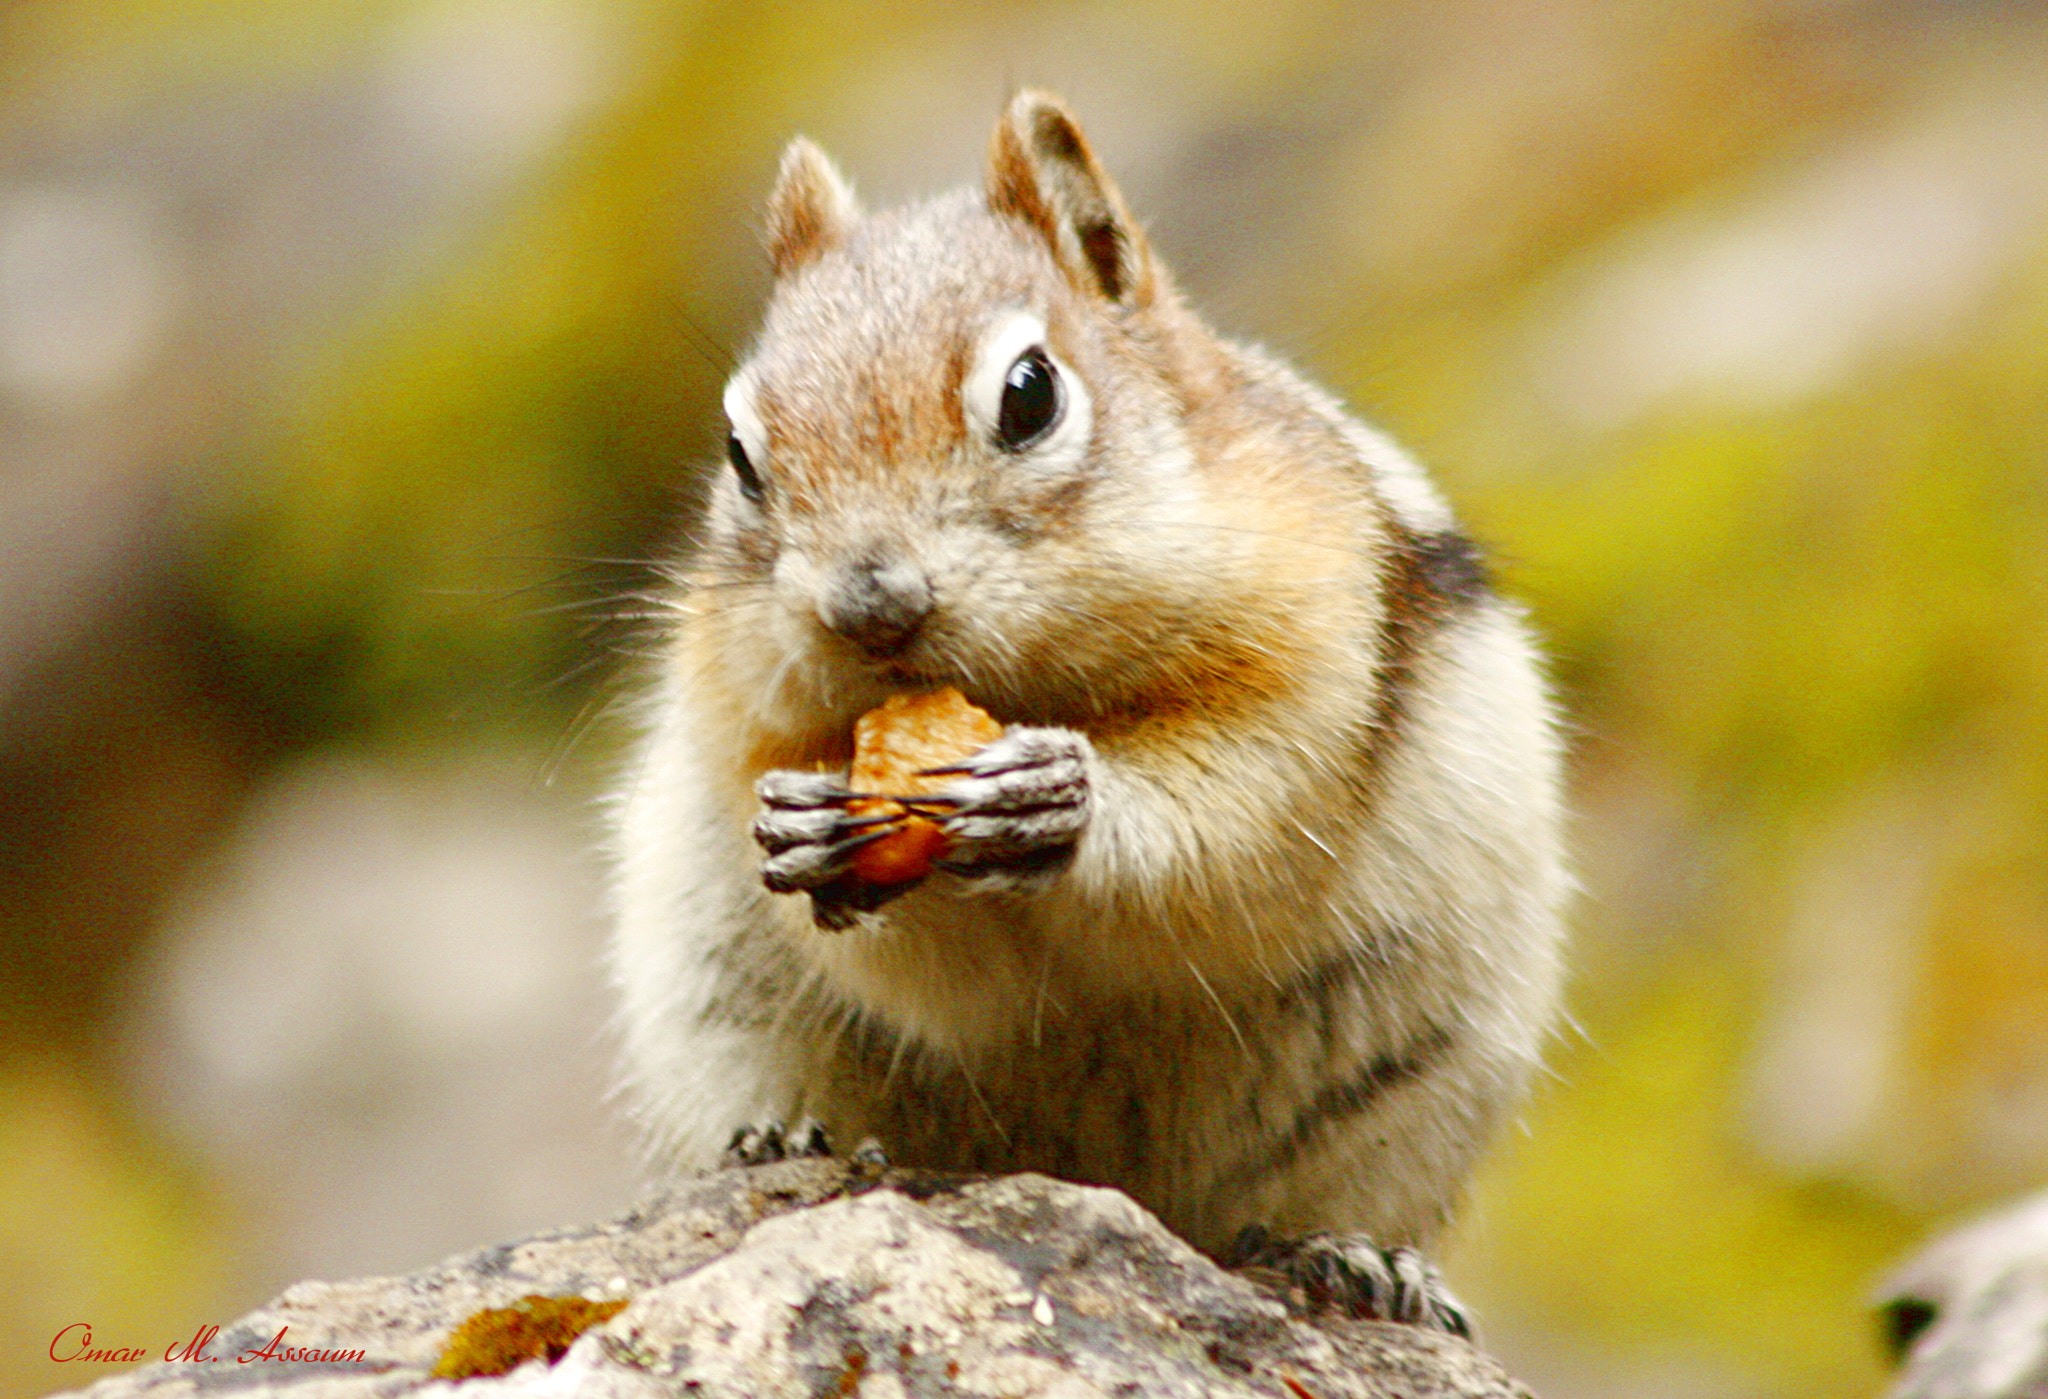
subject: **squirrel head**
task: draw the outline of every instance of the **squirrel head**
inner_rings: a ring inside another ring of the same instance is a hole
[[[775,281],[758,339],[725,390],[729,465],[714,489],[698,561],[701,580],[727,590],[752,584],[772,598],[767,608],[738,609],[722,651],[786,687],[810,687],[791,707],[871,703],[876,690],[951,683],[1014,714],[1114,701],[1106,674],[1137,677],[1161,650],[1148,634],[1194,631],[1181,617],[1214,579],[1189,572],[1210,540],[1174,528],[1204,514],[1190,423],[1224,378],[1218,344],[1181,305],[1141,230],[1061,101],[1029,90],[1015,97],[994,130],[984,184],[904,210],[867,214],[828,157],[802,137],[788,146],[767,204],[766,243]]]

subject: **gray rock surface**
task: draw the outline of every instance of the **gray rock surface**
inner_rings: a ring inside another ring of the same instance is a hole
[[[1413,1327],[1294,1316],[1272,1290],[1210,1264],[1121,1194],[1029,1176],[973,1180],[891,1170],[874,1179],[842,1162],[810,1159],[688,1179],[618,1219],[473,1252],[408,1277],[302,1284],[219,1332],[200,1359],[160,1362],[83,1390],[97,1399],[273,1392],[299,1399],[367,1399],[451,1386],[429,1377],[454,1328],[480,1309],[509,1307],[530,1293],[629,1300],[624,1310],[582,1334],[555,1365],[535,1359],[504,1375],[460,1381],[465,1399],[518,1395],[868,1396],[1272,1396],[1276,1399],[1348,1399],[1353,1396],[1529,1396],[1490,1360],[1459,1339]],[[243,1359],[261,1350],[294,1357]]]

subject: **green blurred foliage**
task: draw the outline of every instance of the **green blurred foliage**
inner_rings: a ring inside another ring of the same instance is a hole
[[[1696,962],[1676,969],[1621,1022],[1603,1028],[1598,1049],[1576,1044],[1558,1056],[1555,1081],[1540,1092],[1522,1138],[1507,1145],[1482,1180],[1472,1217],[1462,1228],[1468,1250],[1484,1251],[1479,1302],[1512,1296],[1522,1324],[1571,1349],[1578,1364],[1619,1390],[1642,1384],[1644,1374],[1698,1374],[1681,1391],[1803,1395],[1872,1393],[1881,1378],[1866,1307],[1871,1280],[1914,1239],[1915,1224],[1901,1212],[1826,1183],[1788,1183],[1742,1151],[1726,1111],[1727,1083],[1739,1073],[1746,989],[1728,969]]]
[[[412,723],[454,702],[467,723],[496,711],[507,692],[538,691],[588,661],[589,637],[552,610],[591,600],[588,577],[644,576],[692,495],[695,464],[717,440],[706,424],[738,314],[731,282],[751,248],[732,201],[740,161],[760,153],[732,137],[734,108],[748,106],[762,119],[763,73],[831,63],[836,31],[859,27],[843,12],[736,6],[727,14],[680,9],[648,42],[674,54],[481,245],[465,245],[424,288],[371,316],[310,376],[301,395],[248,446],[250,457],[207,524],[221,532],[212,583],[236,669],[323,737]],[[525,723],[560,723],[560,708],[544,706]]]
[[[156,1360],[217,1313],[228,1293],[229,1250],[197,1184],[165,1161],[144,1136],[109,1116],[100,1090],[70,1065],[17,1056],[0,1073],[0,1274],[10,1283],[10,1303],[0,1323],[0,1392],[32,1394],[82,1386],[129,1366],[72,1359],[83,1346],[79,1332],[53,1351],[53,1339],[61,1329],[82,1322],[91,1325],[94,1349],[145,1347]]]

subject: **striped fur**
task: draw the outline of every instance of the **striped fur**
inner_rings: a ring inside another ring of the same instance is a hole
[[[1185,306],[1061,106],[1027,92],[998,126],[988,189],[867,216],[813,147],[796,149],[769,208],[779,274],[760,337],[735,381],[767,497],[754,507],[726,472],[714,490],[701,545],[678,569],[673,624],[644,705],[646,736],[616,796],[618,927],[612,951],[628,1095],[660,1162],[706,1164],[740,1122],[815,1114],[846,1144],[874,1134],[900,1163],[979,1170],[1033,1169],[1124,1188],[1201,1248],[1220,1250],[1241,1227],[1364,1229],[1386,1245],[1431,1243],[1477,1153],[1518,1099],[1556,1015],[1562,874],[1554,727],[1528,634],[1426,478],[1400,451],[1264,353],[1220,341]],[[813,929],[803,897],[768,894],[748,834],[762,772],[843,765],[854,719],[892,692],[949,683],[1009,724],[1071,729],[1087,737],[1090,821],[1064,866],[1019,888],[981,888],[941,874],[836,936]],[[1091,419],[1084,451],[1054,466],[998,450],[971,428],[960,397],[994,319],[1022,311],[1043,318],[1049,354],[1082,382]],[[899,654],[864,656],[817,620],[834,571],[853,559],[902,562],[930,581],[934,610]]]

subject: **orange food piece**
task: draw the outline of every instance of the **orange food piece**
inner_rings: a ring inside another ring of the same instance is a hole
[[[907,814],[895,829],[856,853],[851,868],[853,875],[862,882],[875,885],[897,885],[921,879],[929,874],[933,860],[940,856],[950,843],[950,838],[939,824],[921,815]],[[877,801],[869,804],[878,809],[903,810],[897,803]],[[854,802],[850,808],[858,812],[863,804]]]
[[[925,770],[955,764],[1002,735],[1003,726],[951,686],[921,695],[895,695],[857,720],[850,786],[856,791],[902,797],[931,795],[952,780],[945,776],[921,776]],[[874,885],[902,884],[923,878],[950,842],[941,825],[906,809],[898,802],[879,795],[849,802],[848,811],[859,816],[901,816],[900,822],[883,837],[862,849],[852,863],[854,877]]]

